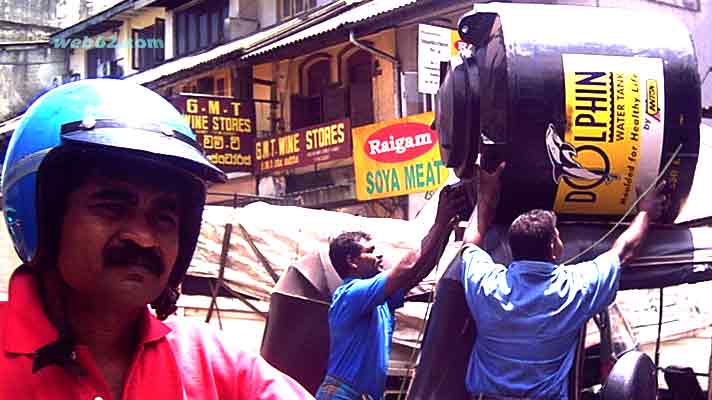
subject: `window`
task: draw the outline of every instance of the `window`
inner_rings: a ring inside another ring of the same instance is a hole
[[[373,91],[372,76],[373,78],[373,60],[371,54],[363,50],[359,50],[349,57],[347,63],[347,67],[349,92],[350,114],[352,126],[358,126],[368,124],[374,122]]]
[[[333,84],[331,77],[331,57],[326,53],[315,54],[305,61],[300,73],[302,81],[301,86],[301,93],[292,96],[290,104],[290,129],[297,129],[346,117],[350,117],[352,126],[360,126],[374,122],[373,78],[374,74],[374,60],[371,54],[362,50],[357,50],[345,59],[343,70],[344,82]]]
[[[220,96],[224,96],[226,95],[225,88],[225,79],[218,79],[216,84],[217,88],[216,86],[215,94]]]
[[[210,95],[218,95],[231,96],[230,70],[226,69],[221,69],[210,74],[201,76],[190,80],[182,82],[174,86],[176,93],[196,93]]]
[[[324,58],[329,56],[322,53],[313,56],[317,61],[306,61],[301,76],[301,94],[291,96],[291,128],[296,129],[345,117],[347,113],[345,88],[332,84],[331,73],[331,58]]]
[[[187,28],[186,23],[187,19],[187,15],[183,14],[180,14],[175,17],[176,24],[175,22],[175,28],[176,32],[185,32]],[[185,54],[187,51],[187,44],[186,40],[181,40],[183,37],[183,35],[176,35],[177,50],[177,54]]]
[[[330,67],[331,68],[329,59],[318,61],[310,66],[307,73],[307,96],[320,96],[330,83],[331,79]]]
[[[204,48],[208,47],[210,34],[213,30],[208,28],[208,14],[201,14],[198,19],[199,23],[199,27],[198,29],[200,36],[199,48]]]
[[[327,3],[331,1],[319,0],[279,0],[279,5],[280,15],[281,19],[287,19],[295,16],[301,13],[317,7],[318,6]]]
[[[134,29],[132,32],[132,40],[133,44],[132,51],[132,68],[138,70],[143,70],[151,68],[165,60],[164,59],[165,21],[163,19],[157,18],[154,25],[141,29]]]
[[[119,73],[118,63],[115,59],[115,48],[93,48],[86,51],[86,78],[109,77],[116,77],[121,76]]]
[[[210,1],[206,1],[184,10],[176,12],[174,16],[175,23],[174,23],[176,50],[176,55],[180,56],[198,51],[199,50],[211,47],[224,41],[227,36],[224,21],[229,15],[229,0]]]
[[[215,85],[215,81],[213,77],[205,77],[197,80],[197,92],[199,93],[212,95],[214,91]]]

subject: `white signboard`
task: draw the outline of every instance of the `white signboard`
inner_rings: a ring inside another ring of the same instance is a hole
[[[428,94],[436,94],[440,85],[440,62],[449,62],[451,55],[452,30],[446,28],[423,24],[419,24],[418,39],[418,92]]]

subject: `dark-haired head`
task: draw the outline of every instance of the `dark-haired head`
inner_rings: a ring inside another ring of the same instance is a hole
[[[367,248],[364,247],[365,242],[369,242],[372,238],[369,234],[360,231],[344,232],[330,242],[329,256],[333,266],[336,271],[342,279],[352,276],[357,275],[359,271],[353,267],[358,259],[362,258],[362,253],[369,253],[369,260],[373,259],[380,262],[380,257],[371,257],[373,252],[373,247]],[[379,267],[375,264],[374,267]]]
[[[552,262],[558,258],[563,250],[563,244],[560,239],[558,231],[556,227],[557,220],[556,215],[553,211],[538,209],[534,209],[521,215],[514,220],[509,229],[509,243],[513,260],[526,260]]]

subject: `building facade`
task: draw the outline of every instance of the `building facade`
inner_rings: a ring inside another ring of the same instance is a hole
[[[124,0],[50,36],[51,55],[63,50],[66,60],[61,80],[100,77],[122,78],[146,85],[170,99],[189,94],[239,99],[254,104],[254,146],[265,145],[265,141],[312,127],[325,129],[334,121],[349,120],[349,135],[360,128],[434,111],[435,94],[421,90],[423,61],[417,58],[422,25],[454,31],[460,16],[472,8],[472,2],[458,0],[434,1],[430,0],[366,1],[287,0],[273,1],[239,0],[198,1],[164,0]],[[353,157],[316,157],[311,161],[269,168],[271,153],[254,153],[252,170],[230,173],[230,183],[212,189],[211,203],[235,203],[236,195],[283,199],[291,204],[342,210],[359,214],[414,218],[432,190],[409,193],[397,190],[391,195],[366,200],[358,192]],[[629,0],[624,2],[597,0],[558,1],[558,3],[607,7],[646,8],[671,14],[685,22],[695,41],[702,80],[706,78],[712,64],[712,45],[707,38],[712,28],[710,7],[701,0]],[[703,106],[712,106],[712,78],[703,80]]]

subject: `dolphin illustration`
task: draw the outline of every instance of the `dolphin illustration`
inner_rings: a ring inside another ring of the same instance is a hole
[[[593,181],[597,181],[603,179],[607,183],[618,179],[618,176],[608,173],[603,174],[600,171],[590,170],[584,167],[576,160],[577,152],[576,148],[571,144],[563,141],[556,131],[556,129],[553,124],[549,123],[546,134],[546,144],[549,156],[553,169],[553,176],[554,182],[558,183],[562,176],[577,179]]]

